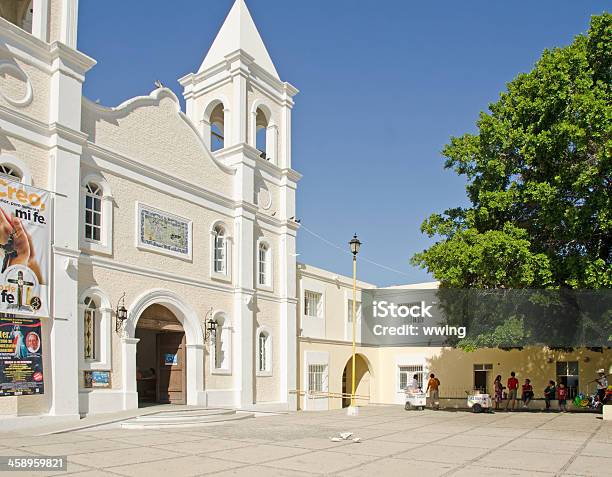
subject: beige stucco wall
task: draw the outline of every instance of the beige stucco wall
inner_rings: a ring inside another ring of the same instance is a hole
[[[84,102],[82,128],[96,145],[124,155],[145,165],[167,173],[171,176],[227,197],[232,195],[233,175],[216,164],[202,143],[199,135],[178,112],[179,104],[172,98],[164,94],[161,99],[145,98],[136,99],[117,111],[106,110]]]
[[[281,338],[280,333],[279,306],[278,301],[262,298],[261,294],[256,303],[256,319],[254,336],[257,341],[257,328],[264,327],[269,331],[272,338],[272,363],[270,376],[265,376],[256,374],[255,391],[257,402],[278,402],[280,399],[280,374],[281,370],[280,353]],[[257,355],[255,358],[255,366],[257,366]]]
[[[230,216],[196,205],[191,202],[175,197],[168,196],[162,191],[131,181],[110,173],[99,173],[109,183],[113,200],[113,211],[114,215],[113,226],[114,237],[113,242],[113,259],[121,262],[173,273],[178,276],[202,280],[210,280],[211,242],[211,231],[214,223],[221,221],[225,224],[227,232],[230,236],[234,235],[233,220]],[[192,260],[189,261],[166,255],[160,252],[140,250],[136,248],[137,226],[136,206],[138,202],[192,221]],[[91,170],[84,169],[84,175]]]
[[[38,67],[16,58],[12,55],[4,48],[0,48],[0,62],[6,62],[15,66],[21,70],[27,77],[32,87],[32,99],[30,103],[23,106],[13,106],[0,95],[0,105],[8,108],[42,122],[47,122],[49,115],[49,99],[50,78],[49,74]],[[0,91],[5,95],[15,100],[21,100],[24,96],[26,92],[26,81],[14,73],[7,70],[0,77]]]

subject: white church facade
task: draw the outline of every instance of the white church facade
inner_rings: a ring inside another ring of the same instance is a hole
[[[1,1],[0,6],[0,71],[0,171],[6,177],[53,193],[50,293],[50,316],[41,318],[45,392],[41,394],[0,397],[0,414],[74,416],[136,408],[144,400],[203,406],[230,406],[245,409],[296,409],[296,337],[296,247],[295,196],[300,175],[291,168],[291,114],[297,89],[280,79],[243,0],[237,0],[198,71],[178,80],[184,89],[186,112],[181,111],[179,100],[171,90],[158,85],[149,95],[133,98],[116,107],[105,107],[81,96],[86,74],[96,62],[77,49],[78,0]],[[128,313],[124,322],[115,315],[123,306]]]

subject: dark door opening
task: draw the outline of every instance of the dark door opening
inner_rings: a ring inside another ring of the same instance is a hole
[[[156,403],[186,404],[186,345],[185,334],[181,324],[170,310],[160,305],[152,305],[144,311],[138,321],[135,336],[139,341],[137,345],[136,366],[136,379],[139,404],[144,405]]]

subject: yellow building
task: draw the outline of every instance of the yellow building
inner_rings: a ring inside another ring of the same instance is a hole
[[[611,372],[612,354],[610,348],[599,351],[582,348],[569,351],[558,351],[545,348],[537,348],[518,350],[484,349],[468,352],[459,349],[435,347],[398,347],[365,345],[361,343],[361,291],[376,288],[373,284],[358,282],[357,301],[356,396],[358,405],[373,404],[403,404],[405,400],[404,388],[411,382],[414,374],[426,385],[428,375],[433,372],[441,381],[440,392],[442,406],[465,407],[466,391],[477,389],[492,394],[495,377],[501,374],[504,385],[513,370],[521,383],[528,377],[534,389],[536,400],[532,406],[544,405],[536,399],[543,397],[543,391],[550,380],[566,383],[572,396],[575,392],[594,393],[597,370],[603,368]],[[298,389],[302,392],[299,402],[300,409],[313,410],[336,409],[349,406],[349,400],[341,394],[351,394],[352,324],[352,279],[307,265],[298,264],[298,335],[299,368],[297,374]],[[437,288],[436,281],[394,288],[419,290]]]

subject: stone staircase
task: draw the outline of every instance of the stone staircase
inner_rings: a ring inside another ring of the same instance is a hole
[[[193,409],[186,409],[168,410],[139,416],[120,422],[121,428],[128,429],[160,429],[183,428],[204,426],[209,424],[225,422],[246,419],[254,417],[253,413],[238,411],[230,409],[212,409],[197,408]]]

